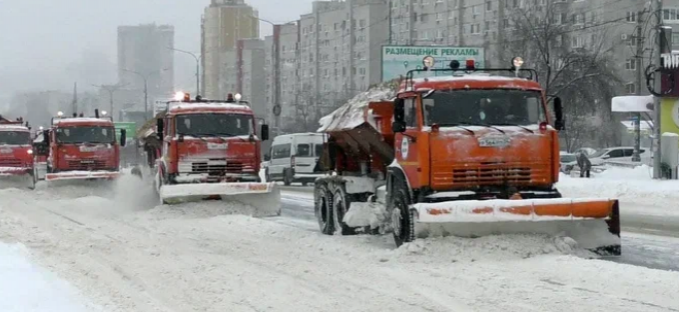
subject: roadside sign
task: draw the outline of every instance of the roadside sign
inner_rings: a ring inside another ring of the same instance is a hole
[[[132,122],[116,122],[115,121],[114,126],[116,130],[116,138],[119,143],[120,141],[120,137],[121,133],[120,129],[126,129],[126,135],[128,140],[132,139],[136,137],[136,127],[137,129],[136,123]]]

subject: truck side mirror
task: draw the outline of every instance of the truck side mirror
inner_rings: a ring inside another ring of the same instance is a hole
[[[565,129],[565,124],[564,120],[562,103],[560,97],[555,97],[553,100],[555,117],[555,121],[554,128],[558,131],[566,130]]]
[[[157,135],[159,140],[162,141],[163,141],[164,135],[164,123],[163,119],[159,119],[161,118],[157,119]]]
[[[401,98],[396,98],[394,101],[394,121],[392,124],[392,129],[394,133],[399,133],[404,132],[406,128],[405,121],[405,115],[404,108],[405,100]]]
[[[123,148],[126,144],[126,129],[120,129],[121,133],[120,138],[120,146],[123,146]]]
[[[264,141],[268,140],[269,138],[269,126],[265,124],[262,124],[261,127],[261,140]]]
[[[271,157],[270,158],[270,153],[269,155],[268,153],[264,155],[264,161],[270,161]]]
[[[43,138],[45,143],[49,145],[50,143],[50,135],[49,130],[43,130]]]

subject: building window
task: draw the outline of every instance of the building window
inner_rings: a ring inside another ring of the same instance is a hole
[[[679,23],[679,9],[675,8],[669,8],[663,10],[663,20],[666,22],[675,23]]]
[[[630,84],[626,84],[626,92],[629,94],[636,94],[636,85],[633,83],[628,83]]]
[[[626,12],[626,21],[629,22],[636,22],[636,12],[635,12],[630,11]]]
[[[634,59],[629,59],[627,60],[626,61],[625,68],[628,70],[636,70],[636,60]]]

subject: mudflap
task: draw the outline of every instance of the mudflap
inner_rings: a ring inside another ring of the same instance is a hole
[[[576,241],[579,247],[596,253],[601,256],[621,256],[620,217],[619,200],[603,199],[559,198],[557,199],[496,200],[466,200],[435,203],[420,203],[411,206],[415,220],[415,237],[420,238],[438,236],[481,237],[479,236],[510,234],[540,234],[569,237]]]
[[[220,199],[224,201],[229,201],[238,202],[255,208],[257,216],[279,216],[281,213],[281,201],[280,190],[274,182],[266,183],[198,183],[184,184],[164,185],[160,186],[159,195],[163,204],[177,204],[212,199]]]

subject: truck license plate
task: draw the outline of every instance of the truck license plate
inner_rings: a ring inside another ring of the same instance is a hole
[[[208,149],[212,150],[217,149],[227,149],[228,144],[226,143],[215,143],[209,142],[207,145]]]
[[[8,148],[2,148],[4,149],[0,149],[0,153],[7,154],[12,153],[12,149]]]
[[[508,137],[484,137],[478,139],[479,145],[481,147],[505,147],[509,145],[510,143],[510,138]]]

